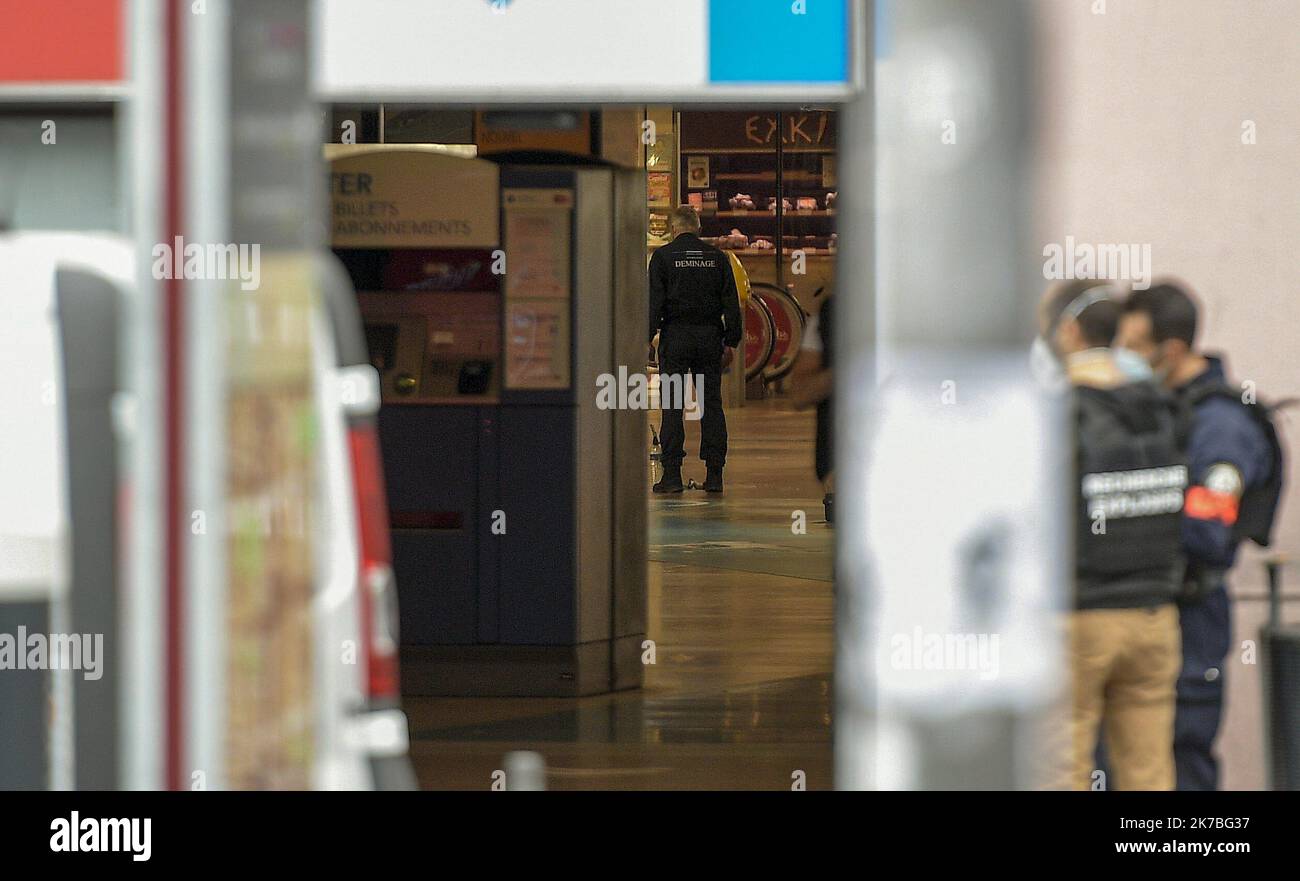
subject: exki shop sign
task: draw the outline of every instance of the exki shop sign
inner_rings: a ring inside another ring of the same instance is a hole
[[[836,133],[835,114],[829,111],[795,111],[778,114],[774,112],[753,112],[692,113],[682,124],[682,148],[690,149],[776,148],[778,140],[785,148],[834,147]]]
[[[786,146],[824,146],[826,134],[830,126],[830,113],[823,112],[818,114],[796,113],[788,113],[782,117],[781,143]],[[773,144],[778,128],[778,121],[775,115],[756,114],[748,117],[745,124],[745,136],[747,141],[757,145],[767,146]]]

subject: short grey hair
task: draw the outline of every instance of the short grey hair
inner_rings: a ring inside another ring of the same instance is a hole
[[[701,228],[699,213],[692,207],[688,205],[675,208],[670,215],[670,228],[675,232],[683,232],[698,233]]]

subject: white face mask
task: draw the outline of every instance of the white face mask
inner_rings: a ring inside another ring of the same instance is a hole
[[[1040,336],[1035,336],[1029,354],[1029,364],[1031,373],[1040,386],[1049,391],[1058,391],[1068,386],[1068,379],[1062,366],[1049,344]]]
[[[1137,381],[1149,380],[1153,379],[1153,370],[1144,357],[1129,349],[1121,347],[1115,347],[1112,352],[1116,365],[1130,380]]]

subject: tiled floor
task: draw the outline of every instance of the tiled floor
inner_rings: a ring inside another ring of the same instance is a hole
[[[657,644],[657,663],[647,669],[644,689],[587,699],[414,698],[407,701],[413,739],[412,756],[423,787],[485,789],[509,750],[536,750],[546,758],[550,789],[787,789],[795,772],[804,771],[808,789],[829,788],[831,782],[832,532],[823,522],[820,491],[810,471],[812,415],[782,409],[771,402],[753,403],[728,412],[731,446],[726,493],[720,498],[697,492],[650,500],[649,635]],[[1258,788],[1265,784],[1259,667],[1234,652],[1220,749],[1225,789]],[[1258,601],[1242,600],[1234,606],[1238,645],[1257,638],[1265,607]],[[1247,550],[1232,579],[1238,596],[1259,596],[1263,588],[1257,555]],[[806,512],[808,533],[796,536],[791,529],[793,511]],[[688,457],[683,474],[703,482],[704,464]],[[698,423],[687,423],[688,450],[698,450]],[[1290,567],[1286,579],[1291,592],[1300,581],[1300,568]],[[1290,603],[1285,618],[1296,621],[1300,603]]]
[[[800,772],[809,790],[831,787],[832,533],[823,521],[820,489],[812,474],[812,415],[782,409],[770,402],[751,402],[728,412],[731,441],[725,493],[720,497],[697,492],[651,500],[648,635],[656,644],[656,664],[648,666],[642,690],[584,699],[514,698],[413,698],[406,701],[412,732],[412,756],[422,787],[486,790],[508,750],[533,750],[545,756],[549,789],[789,789]],[[683,474],[703,481],[703,464],[688,457]],[[807,533],[797,535],[791,527],[796,510],[806,512]],[[688,423],[687,450],[698,450],[698,423]]]

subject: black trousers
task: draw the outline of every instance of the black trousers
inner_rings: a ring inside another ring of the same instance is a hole
[[[711,466],[722,467],[725,463],[727,448],[727,432],[721,394],[721,362],[723,347],[721,328],[709,326],[673,324],[661,328],[659,345],[661,426],[660,439],[662,447],[661,460],[665,466],[680,466],[685,456],[684,445],[685,436],[683,410],[685,383],[695,384],[695,377],[702,376],[703,390],[702,434],[700,458]]]
[[[1180,625],[1182,641],[1183,667],[1178,683],[1174,746],[1178,791],[1215,791],[1219,784],[1219,767],[1213,748],[1220,727],[1227,670],[1229,665],[1226,661],[1232,642],[1231,603],[1224,583],[1208,591],[1202,600],[1180,605]],[[1206,676],[1212,667],[1217,675]]]

